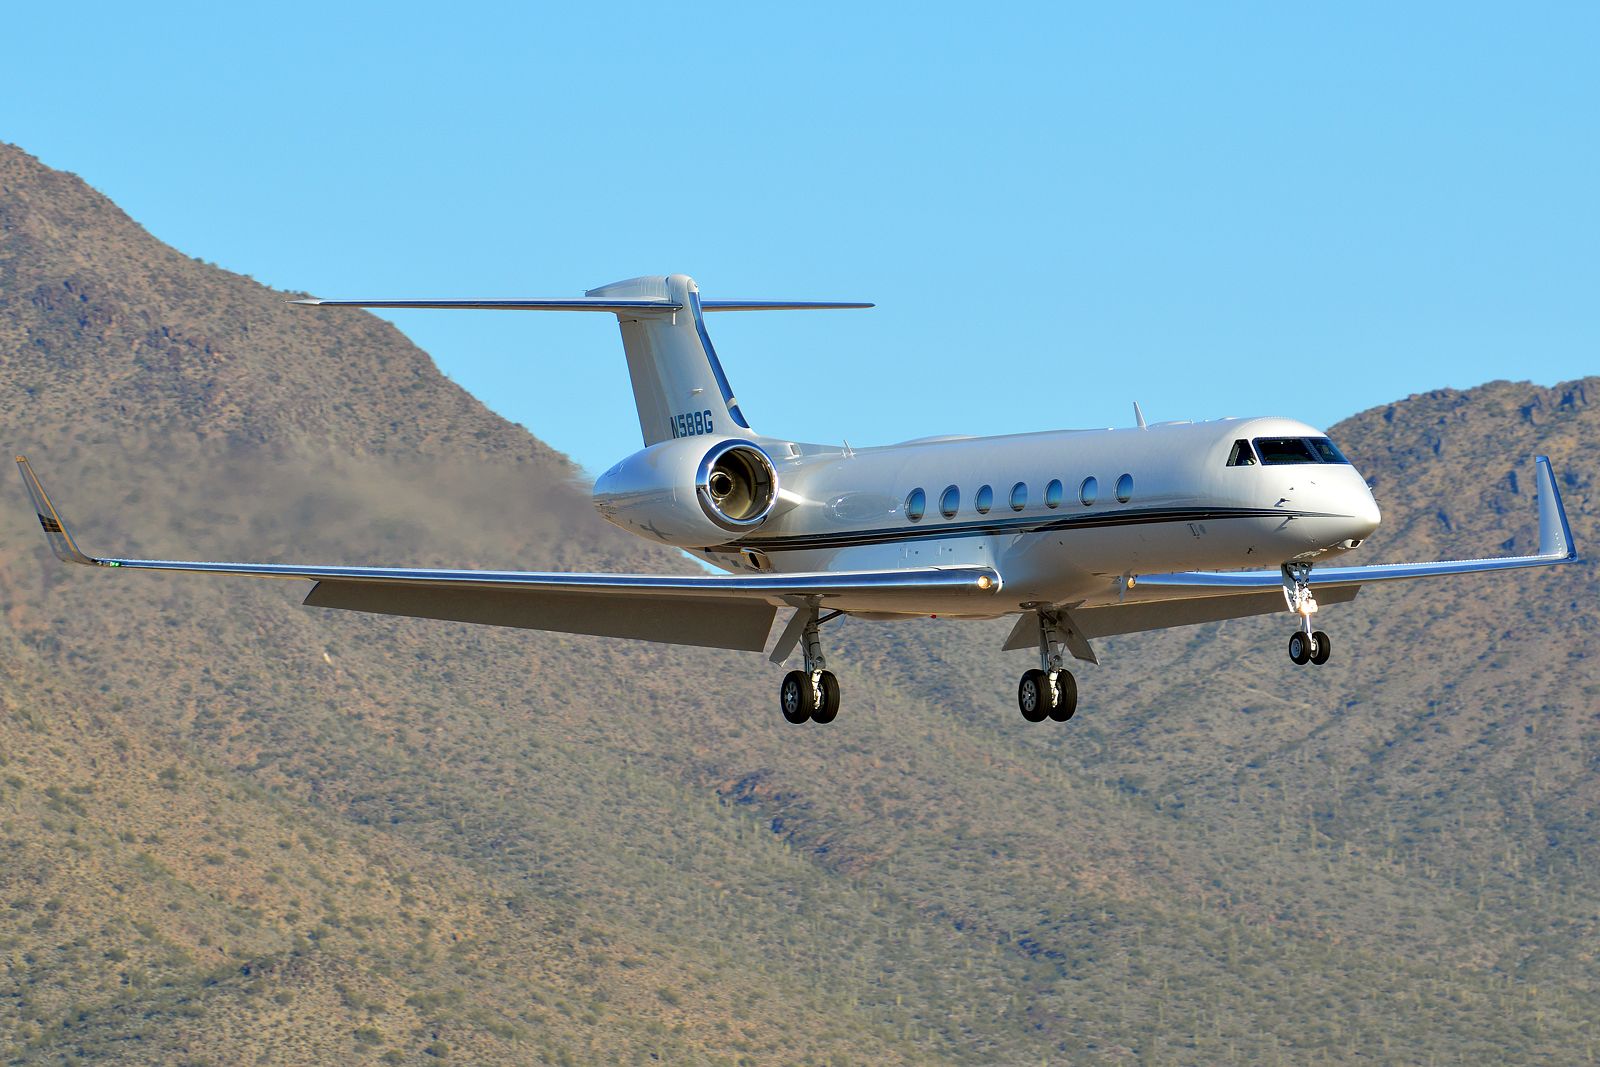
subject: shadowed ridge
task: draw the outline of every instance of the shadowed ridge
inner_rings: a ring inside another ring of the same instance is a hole
[[[354,454],[416,454],[459,457],[498,455],[573,475],[570,462],[454,385],[395,328],[368,314],[353,313],[334,320],[288,304],[291,295],[187,257],[161,243],[77,177],[52,170],[14,146],[0,145],[0,376],[25,388],[24,424],[69,425],[105,438],[179,433],[207,440],[275,448],[298,445]]]

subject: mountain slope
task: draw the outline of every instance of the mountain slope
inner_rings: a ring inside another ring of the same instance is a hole
[[[830,729],[793,729],[776,716],[773,673],[759,657],[305,610],[291,584],[65,570],[49,558],[20,494],[0,515],[0,607],[5,621],[0,820],[14,864],[0,875],[0,899],[19,916],[3,950],[11,1057],[236,1058],[269,1034],[287,1060],[363,1055],[432,1063],[443,1045],[473,1063],[662,1058],[765,1062],[1348,1061],[1581,1058],[1596,969],[1586,936],[1600,913],[1593,820],[1595,574],[1592,566],[1372,592],[1325,615],[1336,659],[1318,672],[1286,664],[1283,617],[1105,641],[1072,724],[1028,726],[1012,707],[1022,657],[997,655],[1003,624],[839,622],[828,648],[850,702]],[[87,545],[136,554],[632,570],[685,566],[597,520],[563,459],[457,390],[396,332],[368,316],[304,315],[269,290],[166,250],[80,182],[0,147],[0,340],[5,438],[30,452]],[[1533,536],[1527,455],[1554,457],[1581,547],[1593,544],[1593,379],[1552,390],[1508,383],[1414,398],[1343,423],[1333,434],[1376,484],[1386,524],[1361,555],[1374,559],[1469,553]]]

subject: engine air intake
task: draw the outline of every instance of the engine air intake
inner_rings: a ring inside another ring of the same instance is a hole
[[[712,448],[701,461],[696,481],[697,496],[706,515],[716,524],[731,531],[749,529],[759,525],[767,518],[777,500],[778,476],[770,458],[760,449],[748,442],[729,441]]]

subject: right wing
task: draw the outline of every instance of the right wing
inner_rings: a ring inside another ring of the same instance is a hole
[[[92,556],[82,551],[26,460],[18,456],[19,470],[52,550],[63,561],[89,566],[310,580],[316,582],[304,602],[312,606],[670,643],[758,651],[764,648],[778,607],[848,603],[853,599],[875,604],[902,604],[908,612],[929,595],[991,597],[1002,588],[999,574],[989,566],[927,567],[895,570],[789,574],[676,576],[495,571],[130,559]]]

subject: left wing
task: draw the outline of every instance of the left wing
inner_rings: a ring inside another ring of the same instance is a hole
[[[152,560],[95,557],[81,550],[25,458],[18,456],[19,469],[52,550],[62,561],[106,568],[175,571],[309,580],[316,583],[304,601],[312,606],[751,651],[763,650],[779,605],[826,604],[834,607],[855,597],[871,603],[903,601],[908,609],[928,595],[990,597],[1001,589],[1000,575],[989,566],[930,567],[895,570],[792,574],[663,576]]]

